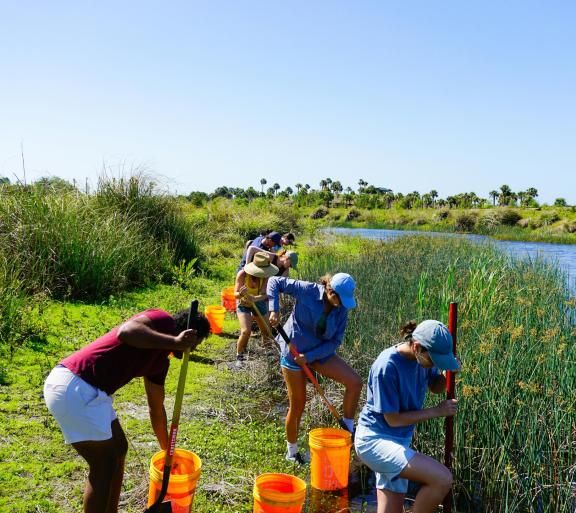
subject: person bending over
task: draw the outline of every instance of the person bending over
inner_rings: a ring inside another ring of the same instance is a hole
[[[143,377],[151,424],[161,449],[167,449],[168,439],[166,412],[164,406],[164,384],[170,363],[169,356],[172,352],[179,356],[188,347],[193,351],[209,333],[209,323],[201,313],[193,321],[194,329],[186,329],[189,311],[183,311],[173,316],[161,309],[149,309],[134,316],[119,326],[64,359],[51,372],[44,383],[44,396],[47,407],[55,418],[63,432],[65,443],[70,444],[88,464],[89,472],[84,492],[83,505],[85,513],[117,513],[123,476],[125,456],[128,448],[127,440],[113,407],[113,394],[136,377]]]
[[[307,379],[301,367],[306,364],[315,371],[344,385],[345,391],[343,402],[343,419],[349,430],[353,432],[354,418],[362,388],[361,378],[336,352],[343,340],[349,311],[357,305],[354,297],[355,283],[352,277],[345,273],[338,273],[333,276],[327,275],[320,279],[320,284],[279,277],[270,278],[268,285],[270,316],[270,323],[275,327],[279,322],[279,297],[282,292],[296,298],[296,304],[284,327],[287,334],[298,353],[297,357],[293,356],[280,335],[277,339],[282,348],[281,369],[288,390],[289,408],[285,423],[287,446],[286,459],[301,464],[306,462],[302,454],[298,452],[298,433],[300,421],[306,402],[306,387]]]

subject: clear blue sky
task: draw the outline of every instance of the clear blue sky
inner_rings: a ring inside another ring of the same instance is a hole
[[[559,196],[576,205],[576,3],[572,1],[492,0],[466,1],[342,1],[118,1],[0,1],[0,175],[22,178],[21,146],[24,152],[27,181],[51,175],[94,183],[104,164],[114,170],[142,165],[163,178],[172,191],[212,190],[221,185],[259,188],[260,177],[285,187],[300,182],[314,187],[326,176],[356,188],[359,179],[400,192],[437,190],[441,197],[470,190],[486,198],[489,191],[507,183],[515,192],[532,186],[540,190],[539,201],[550,202]]]

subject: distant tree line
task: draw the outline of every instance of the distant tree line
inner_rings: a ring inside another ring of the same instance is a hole
[[[274,200],[290,201],[299,206],[340,206],[373,209],[380,208],[389,209],[393,207],[405,209],[430,208],[484,208],[492,206],[529,207],[539,207],[537,200],[538,190],[532,186],[524,191],[514,192],[507,184],[490,191],[487,198],[478,197],[475,192],[466,192],[441,198],[435,189],[425,193],[415,191],[405,194],[383,187],[373,185],[360,178],[356,190],[349,186],[344,188],[340,181],[327,178],[320,180],[319,188],[315,189],[308,184],[296,183],[293,188],[289,186],[282,188],[278,182],[267,187],[268,181],[262,177],[259,190],[251,186],[247,188],[220,186],[211,193],[193,191],[185,197],[195,205],[200,206],[215,198],[225,198],[249,202],[259,198]],[[59,177],[44,177],[34,181],[34,186],[63,192],[65,191],[89,192],[87,185],[80,191],[75,182],[71,183]],[[8,178],[0,176],[0,187],[24,187],[31,186],[20,183],[12,184]],[[568,206],[566,200],[561,198],[556,198],[553,205],[559,207]]]
[[[267,180],[263,177],[260,181],[260,192],[251,186],[246,189],[233,187],[221,186],[211,193],[195,191],[186,197],[198,207],[212,199],[220,197],[248,201],[258,198],[289,200],[300,206],[354,206],[367,209],[396,207],[405,209],[428,208],[483,208],[494,206],[540,207],[537,201],[538,190],[532,186],[524,191],[515,192],[507,185],[503,185],[497,190],[490,191],[487,198],[479,197],[475,192],[467,192],[440,198],[436,190],[421,194],[417,190],[406,194],[370,184],[361,178],[355,191],[350,186],[344,188],[340,181],[327,178],[320,180],[318,189],[313,188],[308,184],[297,183],[293,188],[289,186],[283,189],[277,182],[266,188]],[[567,206],[565,198],[556,198],[554,206]]]

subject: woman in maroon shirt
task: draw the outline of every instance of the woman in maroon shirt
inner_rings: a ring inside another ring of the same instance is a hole
[[[173,316],[162,310],[150,309],[136,315],[88,345],[64,359],[52,371],[44,384],[44,395],[47,406],[61,427],[66,443],[70,443],[89,465],[89,474],[84,493],[84,513],[112,513],[117,511],[123,475],[124,461],[128,446],[126,438],[112,406],[112,394],[136,377],[143,377],[152,427],[162,450],[166,449],[168,441],[166,412],[164,406],[164,384],[169,366],[169,356],[171,352],[181,353],[187,346],[193,351],[209,333],[209,323],[201,313],[193,322],[194,329],[186,330],[188,311],[183,311]]]

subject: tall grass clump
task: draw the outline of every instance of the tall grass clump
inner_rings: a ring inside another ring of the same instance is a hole
[[[20,280],[18,278],[18,272],[15,268],[15,262],[8,261],[4,255],[0,254],[0,296],[2,299],[0,302],[0,359],[4,362],[4,357],[26,338],[27,334],[27,326],[25,316],[29,302],[28,298],[22,289]],[[4,366],[0,362],[0,385],[6,384],[4,374]]]
[[[144,235],[143,222],[124,212],[103,211],[95,207],[92,197],[74,193],[52,193],[36,188],[21,188],[3,196],[0,202],[0,252],[6,260],[19,263],[20,272],[17,277],[22,291],[28,294],[43,293],[55,298],[74,298],[91,299],[105,297],[111,293],[155,280],[170,265],[166,249]]]
[[[489,247],[458,240],[421,237],[405,237],[386,243],[361,242],[363,249],[352,257],[345,251],[331,252],[321,247],[314,251],[314,258],[301,265],[304,276],[313,279],[327,271],[352,273],[358,284],[358,309],[352,312],[343,349],[357,370],[366,378],[371,363],[382,350],[398,340],[398,329],[406,320],[432,318],[446,321],[449,301],[459,302],[459,355],[463,363],[463,371],[456,380],[459,409],[455,422],[454,472],[458,511],[552,513],[573,511],[575,507],[576,461],[574,442],[576,435],[576,332],[573,323],[574,302],[567,287],[566,278],[557,268],[540,260],[530,261],[514,260]],[[418,449],[441,460],[443,448],[443,420],[435,420],[418,425],[415,443]],[[438,398],[431,398],[430,404],[438,403]]]
[[[177,201],[159,190],[158,183],[144,173],[136,172],[130,176],[112,177],[104,174],[99,178],[97,190],[94,199],[95,208],[100,209],[113,215],[120,213],[132,221],[140,224],[141,231],[165,247],[171,257],[174,264],[184,261],[198,261],[201,257],[199,243],[192,225],[183,214]]]

